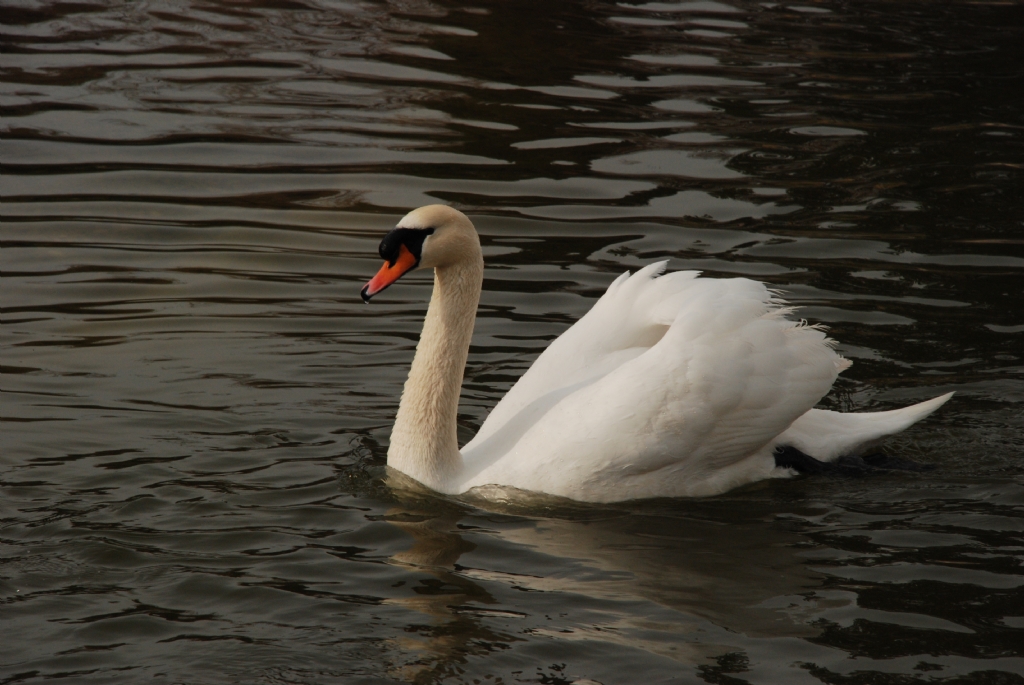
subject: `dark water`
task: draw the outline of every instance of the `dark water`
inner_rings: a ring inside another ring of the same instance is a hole
[[[449,2],[46,2],[3,0],[2,270],[3,344],[0,682],[166,683],[637,683],[1024,684],[1024,6],[997,2],[683,2],[679,3]],[[489,265],[460,417],[465,439],[546,343],[584,313],[616,274],[659,258],[715,276],[747,275],[787,291],[807,319],[827,324],[854,365],[822,404],[841,409],[885,409],[957,390],[949,406],[891,443],[890,453],[937,465],[931,472],[769,482],[713,499],[600,506],[518,505],[502,510],[391,489],[383,478],[387,439],[431,284],[424,274],[362,306],[357,291],[379,265],[375,244],[406,210],[440,200],[471,213],[483,237]]]

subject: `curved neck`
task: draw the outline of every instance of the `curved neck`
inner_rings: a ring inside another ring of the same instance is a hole
[[[435,490],[446,492],[454,487],[454,479],[462,466],[457,437],[457,414],[462,381],[482,286],[483,260],[479,253],[475,259],[454,265],[436,268],[433,291],[416,352],[400,403],[388,453],[388,464]]]

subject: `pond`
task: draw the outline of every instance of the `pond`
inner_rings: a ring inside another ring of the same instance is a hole
[[[0,470],[0,683],[657,683],[887,685],[1024,683],[1024,59],[1024,19],[1015,3],[690,0],[679,2],[337,2],[322,0],[7,1],[2,11],[2,420]],[[584,314],[617,275],[657,260],[714,277],[751,277],[782,291],[808,321],[826,325],[852,364],[820,406],[847,411],[891,409],[956,390],[949,405],[887,444],[888,453],[935,466],[931,471],[776,479],[715,497],[590,505],[550,502],[491,505],[393,488],[384,471],[390,429],[429,297],[429,274],[411,275],[366,306],[358,291],[380,266],[376,244],[407,210],[439,201],[469,213],[481,234],[487,267],[459,416],[462,442],[548,343]]]

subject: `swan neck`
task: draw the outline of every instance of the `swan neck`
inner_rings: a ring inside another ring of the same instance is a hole
[[[483,270],[482,255],[476,259],[453,265],[435,268],[434,287],[421,335],[399,407],[388,453],[388,464],[439,492],[455,492],[455,479],[463,466],[457,440],[457,414],[462,382],[482,286]]]

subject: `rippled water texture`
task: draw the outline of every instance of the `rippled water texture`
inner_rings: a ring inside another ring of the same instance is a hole
[[[149,683],[657,683],[887,685],[1024,683],[1024,145],[1024,6],[1009,2],[675,2],[333,2],[326,0],[58,2],[3,0],[2,379],[0,682]],[[714,276],[750,276],[785,291],[809,321],[827,324],[854,363],[822,405],[856,410],[892,408],[955,390],[951,404],[889,445],[892,454],[936,465],[933,471],[772,481],[712,499],[581,506],[544,501],[499,507],[412,493],[388,485],[384,467],[389,431],[429,294],[429,276],[413,276],[364,307],[358,289],[378,269],[377,242],[406,210],[431,202],[449,202],[473,215],[489,262],[460,415],[463,441],[544,346],[586,311],[617,274],[657,259]]]

